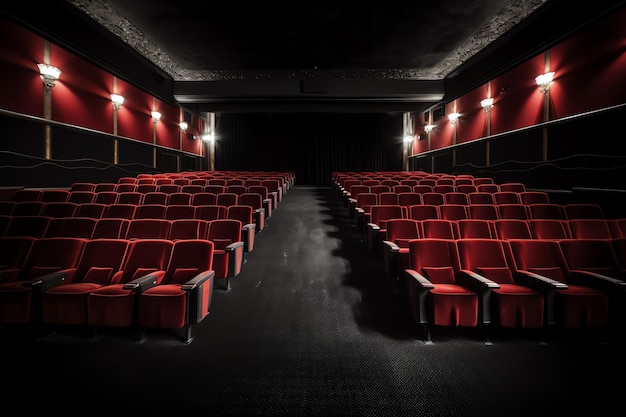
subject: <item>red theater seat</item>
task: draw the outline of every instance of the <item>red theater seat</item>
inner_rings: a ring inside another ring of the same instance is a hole
[[[183,341],[188,344],[192,342],[192,326],[202,321],[209,313],[212,297],[215,272],[212,268],[213,252],[213,242],[206,240],[178,240],[174,244],[166,272],[160,284],[146,289],[139,293],[137,303],[137,322],[141,329],[184,329]]]

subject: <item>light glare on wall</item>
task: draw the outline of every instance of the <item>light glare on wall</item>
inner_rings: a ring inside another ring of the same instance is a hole
[[[489,112],[490,110],[493,106],[494,99],[492,98],[486,98],[480,101],[481,106],[485,112]]]
[[[534,78],[536,82],[539,87],[539,91],[543,93],[546,93],[549,89],[553,79],[555,73],[553,72],[549,72],[542,74]]]
[[[56,81],[59,77],[62,71],[52,65],[46,64],[41,63],[37,64],[40,72],[40,76],[44,83],[45,87],[50,88],[54,87]]]
[[[124,97],[118,94],[111,94],[111,100],[113,104],[113,106],[115,110],[119,110],[123,104],[125,99]]]

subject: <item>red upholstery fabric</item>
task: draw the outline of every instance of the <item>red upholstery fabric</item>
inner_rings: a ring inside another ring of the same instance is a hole
[[[41,297],[42,317],[42,322],[48,324],[77,325],[87,324],[87,299],[89,293],[103,286],[110,284],[114,276],[120,269],[124,259],[129,241],[122,239],[96,239],[87,242],[72,280],[61,285],[50,289],[44,292]]]

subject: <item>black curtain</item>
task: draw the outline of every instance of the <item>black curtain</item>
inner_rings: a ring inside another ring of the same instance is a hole
[[[332,171],[398,171],[402,169],[402,113],[368,113],[364,114],[342,113],[286,113],[282,114],[238,113],[219,114],[216,121],[216,147],[215,170],[294,171],[298,185],[329,185]]]

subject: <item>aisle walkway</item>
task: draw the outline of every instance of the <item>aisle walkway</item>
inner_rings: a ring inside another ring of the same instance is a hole
[[[300,416],[348,415],[353,416],[540,416],[593,410],[594,415],[607,415],[610,407],[621,406],[621,398],[595,397],[607,389],[624,391],[625,369],[624,346],[584,342],[540,344],[531,339],[498,337],[490,347],[471,335],[439,332],[433,345],[424,344],[407,316],[400,295],[382,281],[382,262],[370,253],[331,189],[296,186],[289,190],[258,239],[239,276],[232,278],[230,291],[215,289],[210,315],[195,330],[193,343],[186,345],[170,335],[149,333],[143,343],[135,343],[125,332],[108,332],[95,341],[74,333],[59,332],[40,338],[17,337],[0,341],[5,361],[3,379],[6,383],[1,407],[17,406],[33,411],[62,412],[66,415],[84,414],[85,410],[150,416],[259,415]]]

